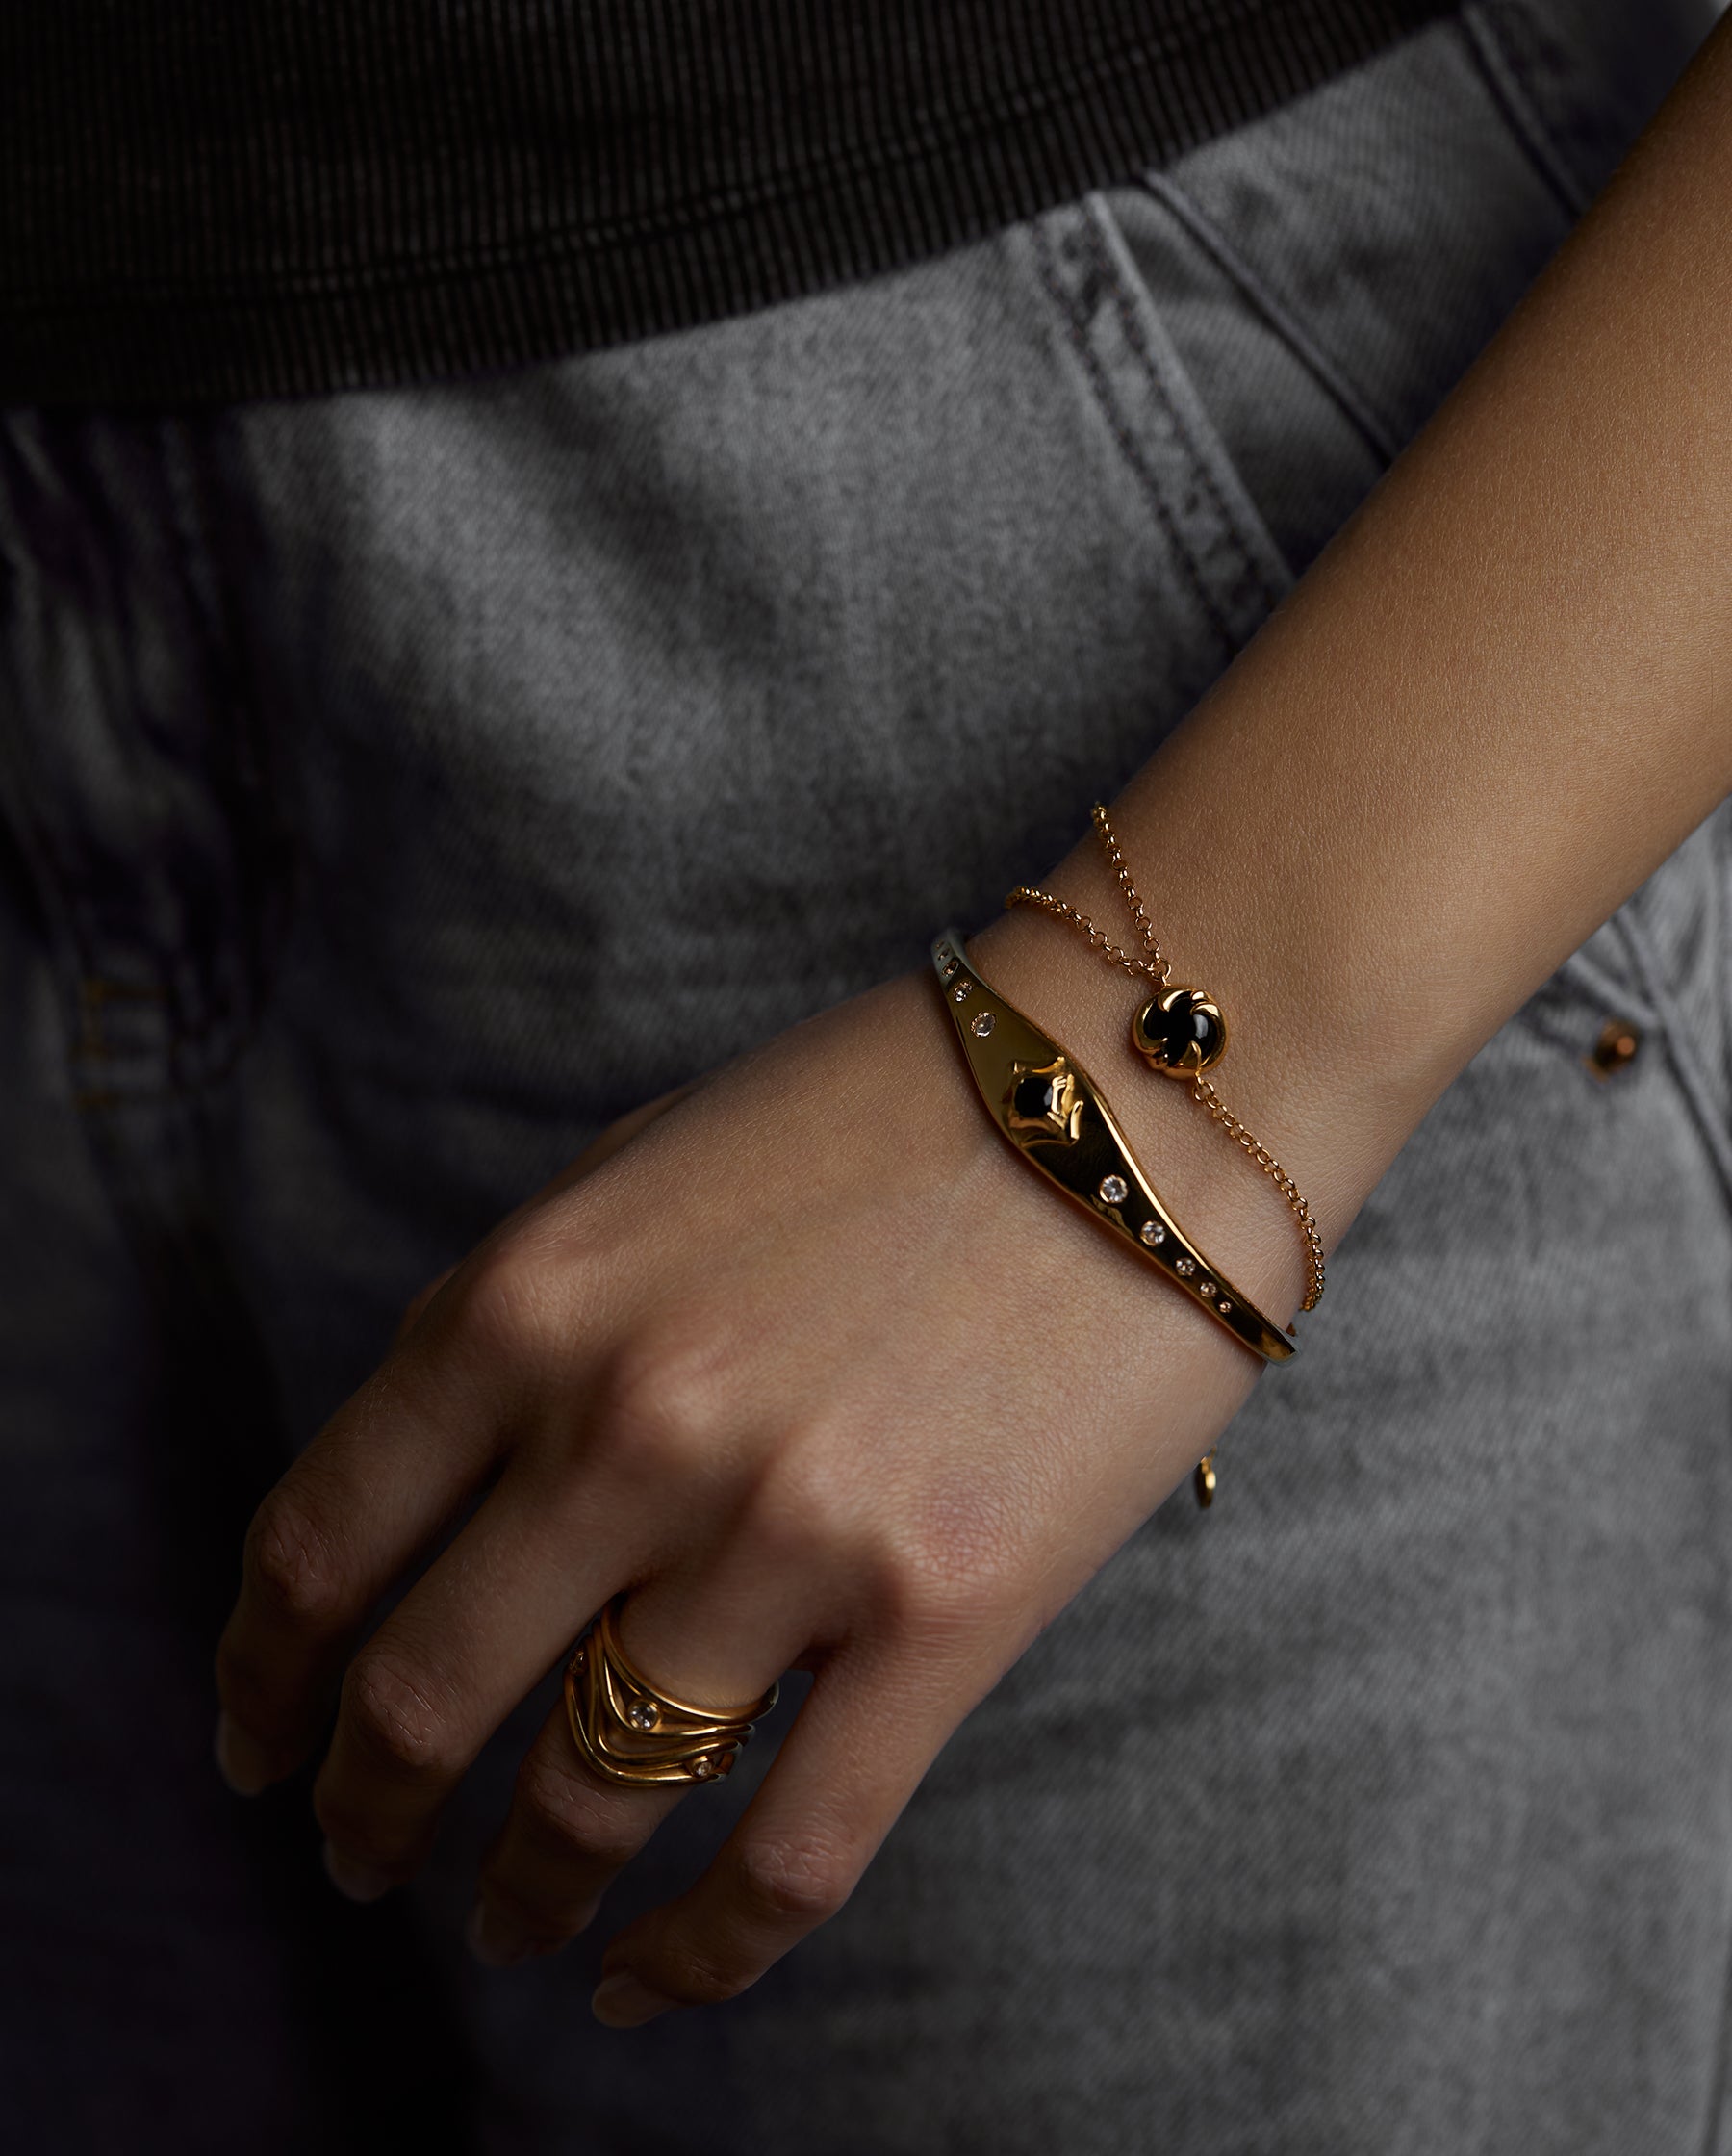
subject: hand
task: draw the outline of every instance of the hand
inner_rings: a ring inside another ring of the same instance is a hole
[[[762,1786],[699,1885],[613,1940],[596,2011],[620,2025],[738,1992],[844,1901],[939,1747],[1010,1663],[1213,1442],[1261,1366],[1016,1159],[976,1097],[930,978],[908,977],[823,1014],[619,1126],[421,1298],[389,1356],[265,1500],[248,1537],[242,1590],[217,1654],[224,1762],[236,1785],[254,1789],[292,1771],[320,1741],[331,1683],[341,1674],[341,1707],[314,1795],[334,1879],[364,1898],[408,1879],[427,1856],[445,1802],[486,1740],[611,1596],[626,1590],[621,1634],[631,1658],[670,1693],[721,1707],[754,1698],[790,1666],[816,1680]],[[606,1784],[581,1762],[560,1707],[523,1759],[510,1813],[483,1866],[471,1938],[496,1964],[557,1948],[590,1922],[606,1886],[678,1797]],[[366,1614],[486,1489],[480,1506],[358,1651]],[[1279,1225],[1280,1207],[1207,1131],[1194,1159],[1221,1159],[1221,1190]]]

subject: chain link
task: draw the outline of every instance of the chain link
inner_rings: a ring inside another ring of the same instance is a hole
[[[1269,1151],[1224,1104],[1210,1082],[1197,1075],[1191,1082],[1191,1095],[1273,1182],[1292,1210],[1304,1239],[1307,1272],[1307,1293],[1301,1307],[1305,1313],[1313,1309],[1323,1295],[1325,1280],[1325,1252],[1314,1216],[1297,1187]]]
[[[1136,889],[1104,806],[1096,803],[1092,812],[1094,824],[1145,948],[1140,958],[1113,943],[1086,914],[1037,886],[1020,886],[1006,896],[1006,905],[1029,904],[1080,930],[1099,956],[1135,978],[1147,978],[1162,990],[1168,986],[1171,971]],[[1325,1292],[1325,1252],[1314,1216],[1293,1181],[1271,1153],[1225,1105],[1212,1084],[1199,1073],[1190,1078],[1190,1094],[1274,1184],[1294,1215],[1305,1243],[1307,1291],[1301,1310],[1312,1311]]]

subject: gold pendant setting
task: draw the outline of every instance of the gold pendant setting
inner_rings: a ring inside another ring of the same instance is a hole
[[[1225,1018],[1211,997],[1199,988],[1178,987],[1165,989],[1138,1010],[1132,1023],[1133,1044],[1154,1069],[1174,1077],[1190,1078],[1218,1065],[1227,1048],[1228,1033]]]

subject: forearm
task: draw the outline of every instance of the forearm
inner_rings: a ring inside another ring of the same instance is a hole
[[[1114,822],[1179,980],[1208,987],[1234,1021],[1234,1048],[1217,1073],[1222,1092],[1300,1180],[1333,1242],[1442,1089],[1505,1019],[1732,787],[1732,38],[1717,33],[1618,177],[1451,398],[1253,643],[1114,805]],[[1133,992],[1050,920],[1009,915],[975,943],[981,966],[1076,1045],[1161,1164],[1210,1195],[1257,1181],[1177,1090],[1150,1079],[1123,1043]],[[1090,835],[1046,883],[1121,934],[1120,902]],[[1277,1267],[1281,1209],[1262,1198],[1268,1285],[1300,1286],[1296,1237]]]

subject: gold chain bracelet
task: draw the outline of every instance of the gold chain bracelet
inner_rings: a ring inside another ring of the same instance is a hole
[[[1294,1182],[1271,1153],[1228,1108],[1205,1073],[1220,1062],[1228,1043],[1228,1027],[1218,1005],[1201,988],[1170,986],[1171,972],[1103,805],[1094,805],[1093,821],[1143,944],[1141,957],[1114,944],[1085,913],[1037,886],[1020,886],[1006,897],[1006,908],[1028,903],[1079,929],[1107,962],[1154,983],[1156,991],[1132,1019],[1132,1040],[1136,1050],[1158,1072],[1187,1081],[1191,1096],[1273,1182],[1294,1215],[1304,1241],[1308,1289],[1301,1309],[1312,1311],[1324,1293],[1325,1252],[1313,1214]]]

